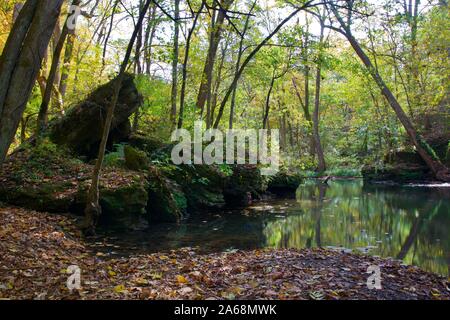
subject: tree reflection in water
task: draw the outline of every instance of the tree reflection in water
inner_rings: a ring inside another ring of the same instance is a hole
[[[371,254],[400,259],[409,264],[417,265],[427,270],[447,275],[449,271],[450,234],[450,188],[440,188],[397,187],[365,184],[361,181],[332,181],[329,186],[320,182],[310,181],[298,188],[296,204],[290,207],[286,219],[269,221],[264,229],[267,247],[292,247],[299,248],[315,246],[327,246],[357,249]]]

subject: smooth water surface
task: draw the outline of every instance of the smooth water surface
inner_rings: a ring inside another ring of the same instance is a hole
[[[200,247],[202,251],[211,252],[238,249],[249,249],[266,247],[281,248],[338,247],[362,251],[369,254],[400,259],[406,263],[416,265],[426,270],[445,275],[449,275],[450,255],[450,187],[445,185],[423,186],[394,186],[365,184],[360,180],[345,180],[331,181],[328,185],[312,180],[306,182],[298,188],[295,198],[264,201],[242,210],[224,211],[189,218],[179,225],[173,224],[155,225],[144,231],[115,235],[115,246],[111,248],[112,253],[129,252],[133,250],[151,252],[161,251],[183,247]]]

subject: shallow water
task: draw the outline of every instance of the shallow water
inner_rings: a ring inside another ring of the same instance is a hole
[[[154,252],[183,247],[197,247],[206,252],[212,252],[236,249],[250,249],[267,247],[280,248],[291,248],[326,247],[351,249],[374,255],[401,259],[407,264],[417,265],[426,270],[445,275],[449,275],[450,253],[450,188],[446,186],[393,186],[364,184],[361,180],[331,181],[328,185],[312,180],[300,186],[292,199],[277,199],[258,203],[244,210],[223,211],[190,218],[179,225],[173,224],[152,225],[148,230],[124,234],[112,233],[115,247],[111,247],[110,253],[119,255],[136,251]]]

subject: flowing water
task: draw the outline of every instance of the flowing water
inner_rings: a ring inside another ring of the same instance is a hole
[[[312,180],[306,182],[297,189],[296,197],[264,201],[242,210],[224,211],[189,218],[179,225],[173,224],[165,224],[155,225],[144,231],[122,234],[114,234],[115,244],[110,250],[112,254],[119,254],[123,249],[128,252],[137,251],[154,252],[183,247],[198,247],[205,252],[212,252],[236,249],[273,248],[300,248],[319,247],[341,248],[384,257],[390,257],[403,260],[407,264],[417,265],[426,270],[449,276],[450,262],[450,185],[420,185],[396,186],[364,184],[361,180],[345,180],[331,181],[328,185]]]

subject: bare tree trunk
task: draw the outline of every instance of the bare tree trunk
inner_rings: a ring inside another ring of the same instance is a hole
[[[144,46],[145,46],[144,53],[144,57],[146,69],[146,74],[149,75],[151,74],[152,54],[152,49],[153,41],[156,30],[156,23],[155,19],[156,15],[156,6],[153,4],[151,9],[150,10],[147,25]]]
[[[185,102],[185,96],[187,81],[187,69],[189,58],[189,53],[191,42],[192,37],[198,21],[198,19],[204,7],[205,3],[203,0],[197,14],[195,14],[194,20],[192,26],[189,31],[186,41],[186,45],[184,54],[184,58],[182,66],[182,82],[180,96],[180,105],[178,125],[177,124],[178,129],[181,129],[183,125],[184,110]]]
[[[59,87],[59,91],[63,100],[64,100],[66,94],[67,88],[67,83],[69,76],[70,66],[72,58],[75,38],[75,30],[71,30],[69,33],[67,38],[65,51],[61,75],[61,79]]]
[[[120,90],[122,83],[133,49],[136,38],[152,0],[147,0],[140,15],[137,23],[128,45],[127,50],[118,75],[115,81],[116,81],[104,126],[102,139],[99,147],[98,156],[94,169],[92,177],[92,182],[89,191],[87,201],[87,205],[85,209],[85,219],[83,227],[84,234],[93,234],[99,218],[101,214],[101,208],[99,202],[99,183],[101,170],[103,163],[105,152],[115,108],[117,103]]]
[[[305,119],[307,122],[309,127],[308,128],[308,134],[310,142],[309,149],[310,147],[310,155],[314,158],[316,153],[315,148],[315,141],[313,132],[313,123],[311,115],[309,109],[309,80],[305,80],[305,97],[305,101],[308,101],[308,107],[306,104],[303,100],[302,96],[298,88],[298,86],[294,77],[292,80],[293,86],[295,90],[304,114]],[[309,71],[307,71],[308,77],[309,79]],[[306,93],[307,91],[308,93],[307,95]]]
[[[49,75],[47,79],[45,92],[43,98],[40,108],[38,116],[37,125],[37,135],[42,134],[45,130],[48,120],[48,109],[50,101],[54,87],[54,84],[58,85],[56,78],[58,72],[58,68],[60,63],[60,58],[63,47],[67,36],[69,32],[68,22],[71,13],[69,12],[65,23],[62,31],[58,38],[58,40],[54,49],[52,60],[52,63]],[[80,0],[73,0],[72,5],[77,7],[80,3]]]
[[[263,120],[263,129],[269,128],[268,127],[268,121],[270,109],[270,99],[273,89],[276,78],[275,74],[275,70],[274,69],[273,74],[271,80],[271,81],[266,99],[265,110]]]
[[[0,60],[0,83],[2,84],[0,87],[0,114],[1,116],[8,89],[8,85],[13,73],[16,64],[19,57],[23,42],[26,36],[33,19],[38,0],[28,0],[20,11],[18,8],[15,12],[17,16],[14,23],[2,53]]]
[[[136,44],[135,59],[135,72],[138,74],[142,74],[141,56],[142,44],[143,28],[143,24],[142,24],[137,36]],[[143,0],[140,0],[139,10],[139,14],[141,13],[143,4]]]
[[[209,123],[210,124],[208,128],[210,127],[213,122],[218,99],[220,86],[222,82],[222,75],[224,67],[225,60],[229,43],[229,38],[228,36],[227,40],[221,49],[221,57],[217,72],[217,74],[211,99],[211,117]]]
[[[316,83],[315,106],[313,116],[313,132],[316,150],[316,152],[318,159],[318,172],[323,173],[326,169],[326,165],[325,161],[324,154],[321,142],[319,128],[319,114],[320,104],[321,82],[322,52],[322,48],[324,36],[324,24],[321,20],[321,26],[319,47],[319,51],[317,65],[316,79]]]
[[[55,73],[53,82],[53,86],[57,88],[54,90],[52,90],[51,95],[51,103],[50,103],[54,108],[55,109],[60,110],[61,108],[59,97],[59,92],[57,91],[58,90],[61,78],[60,65],[60,57],[58,57],[58,64]],[[59,22],[58,20],[55,30],[53,37],[52,36],[51,47],[51,48],[53,54],[55,52],[59,42],[62,35],[62,30]],[[53,64],[54,59],[53,55],[52,58],[52,62]]]
[[[171,101],[171,107],[170,120],[172,130],[176,125],[177,106],[178,90],[178,72],[179,50],[179,29],[180,7],[179,9],[180,4],[180,0],[175,0],[175,5],[174,38],[174,42],[172,62],[172,78]]]
[[[116,0],[114,3],[111,14],[109,27],[104,43],[103,47],[102,60],[102,70],[101,74],[103,73],[106,63],[106,55],[107,47],[109,40],[113,27],[115,13],[118,5],[119,5],[120,1],[121,0]]]
[[[13,15],[13,23],[15,22],[18,17],[20,12],[22,9],[24,4],[21,2],[14,4]]]
[[[1,85],[0,94],[0,165],[4,160],[9,148],[13,140],[33,87],[36,81],[42,61],[60,13],[64,0],[40,1],[28,0],[19,14],[11,32],[0,60],[0,81]]]
[[[331,9],[339,22],[341,29],[337,30],[343,34],[348,40],[358,56],[365,65],[391,107],[404,127],[408,135],[411,142],[420,156],[437,179],[443,181],[450,181],[450,172],[439,160],[432,149],[416,131],[412,123],[395,97],[387,86],[382,77],[374,67],[370,59],[364,51],[352,33],[349,25],[346,24],[334,5],[330,4]]]
[[[206,102],[210,93],[211,85],[212,74],[217,54],[218,47],[221,39],[223,30],[224,22],[226,14],[223,10],[227,10],[230,7],[234,0],[216,0],[220,2],[220,9],[216,19],[216,10],[214,10],[212,19],[211,24],[212,27],[210,33],[210,42],[208,50],[207,58],[205,63],[196,105],[199,109],[203,110]]]

